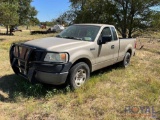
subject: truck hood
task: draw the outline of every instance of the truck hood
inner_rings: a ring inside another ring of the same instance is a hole
[[[48,37],[50,38],[45,38],[29,41],[24,43],[24,45],[27,45],[35,47],[42,49],[44,49],[48,51],[62,52],[66,52],[64,51],[68,52],[69,50],[73,50],[77,48],[82,47],[88,45],[86,46],[93,44],[93,42],[84,41],[78,40],[68,39],[60,38],[52,37]]]

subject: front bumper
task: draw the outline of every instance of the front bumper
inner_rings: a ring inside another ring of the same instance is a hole
[[[10,49],[10,62],[13,70],[16,74],[21,76],[27,79],[31,82],[38,81],[44,83],[56,85],[59,85],[65,83],[68,75],[68,72],[72,64],[70,62],[62,63],[57,63],[40,61],[35,60],[35,58],[37,59],[41,59],[47,51],[44,50],[38,50],[35,48],[23,45],[17,44],[13,44]],[[42,52],[40,53],[42,54],[37,54],[39,55],[38,57],[35,53],[38,51]]]
[[[36,80],[37,80],[43,83],[51,84],[56,85],[60,85],[65,83],[68,75],[68,72],[62,73],[50,73],[38,71],[37,70],[35,76]]]
[[[28,74],[26,75],[25,75],[21,73],[20,75],[20,73],[18,74],[25,78],[29,80],[30,82],[37,81],[48,84],[59,85],[65,83],[68,75],[68,72],[71,66],[71,63],[64,64],[58,65],[60,64],[47,64],[47,65],[42,63],[40,64],[36,64],[31,68],[28,70]]]

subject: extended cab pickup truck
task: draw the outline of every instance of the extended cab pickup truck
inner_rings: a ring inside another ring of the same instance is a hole
[[[113,25],[99,24],[76,24],[71,26],[70,26],[64,30],[58,35],[55,37],[44,38],[30,41],[23,43],[13,43],[10,48],[10,62],[14,72],[18,75],[22,76],[27,79],[31,82],[36,81],[49,84],[58,85],[66,83],[70,84],[71,88],[75,89],[81,86],[90,77],[90,73],[94,71],[105,67],[119,62],[123,67],[127,67],[130,61],[131,56],[135,55],[136,39],[119,39],[116,29]]]

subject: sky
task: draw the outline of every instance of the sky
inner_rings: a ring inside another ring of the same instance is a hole
[[[69,0],[32,0],[34,1],[30,4],[35,7],[38,12],[37,17],[41,22],[50,21],[53,19],[57,18],[58,17],[66,11],[70,9],[70,4]]]

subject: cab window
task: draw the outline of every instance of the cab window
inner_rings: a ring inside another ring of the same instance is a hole
[[[111,35],[111,31],[109,27],[105,27],[107,28],[104,28],[102,32],[102,36],[106,36]]]
[[[113,35],[113,40],[118,40],[116,31],[114,27],[111,27]]]
[[[113,39],[110,27],[107,27],[103,29],[101,34],[101,38],[103,36],[111,36],[112,40],[113,40]]]

